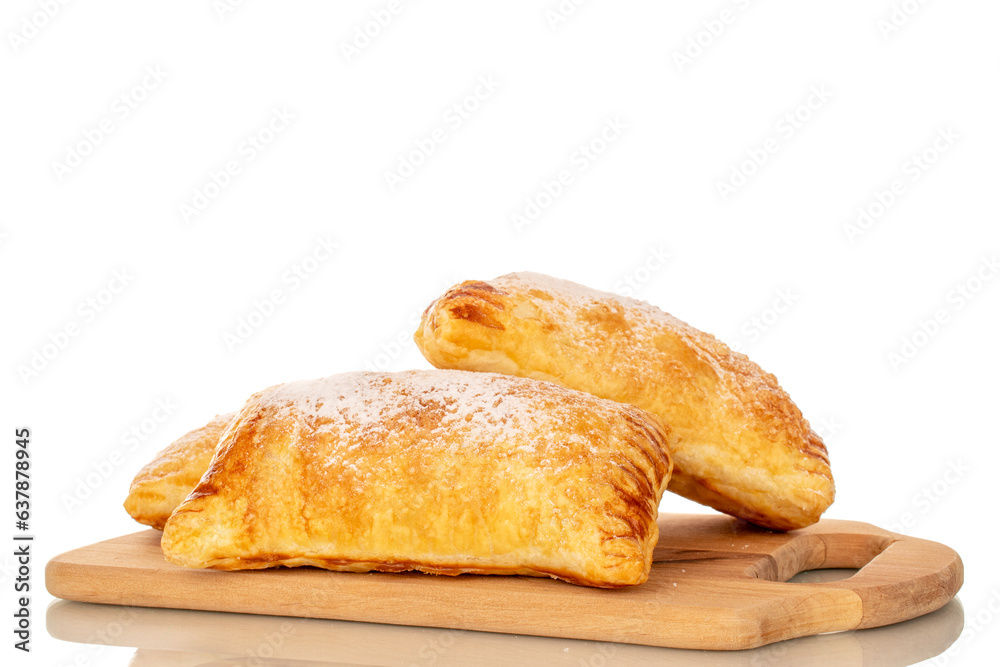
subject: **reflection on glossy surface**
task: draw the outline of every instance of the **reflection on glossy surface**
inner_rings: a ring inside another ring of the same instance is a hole
[[[748,651],[720,652],[670,649],[624,644],[417,627],[226,613],[114,606],[58,601],[49,606],[46,620],[49,634],[63,641],[137,647],[131,667],[318,667],[322,665],[532,665],[610,665],[657,664],[736,667],[774,665],[905,666],[931,658],[946,650],[959,636],[964,626],[964,612],[957,598],[938,611],[910,621],[883,628],[799,638]],[[810,580],[842,578],[845,574],[825,571],[797,575]]]

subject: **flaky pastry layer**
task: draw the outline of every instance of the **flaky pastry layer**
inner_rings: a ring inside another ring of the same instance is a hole
[[[669,428],[654,416],[639,409],[545,382],[487,373],[433,370],[396,373],[351,373],[273,387],[253,396],[235,417],[202,481],[167,521],[161,542],[166,559],[182,566],[228,570],[307,565],[345,571],[418,571],[451,575],[465,573],[550,576],[589,586],[618,587],[645,582],[657,540],[656,509],[671,472]]]
[[[774,376],[713,337],[646,303],[534,273],[515,273],[489,281],[467,281],[452,288],[427,308],[414,339],[426,358],[436,367],[502,373],[551,381],[576,389],[637,406],[662,417],[676,433],[677,441],[671,449],[676,466],[668,490],[759,525],[786,531],[815,523],[834,499],[834,486],[826,448]]]
[[[190,432],[173,442],[137,473],[130,487],[129,493],[124,503],[125,510],[138,522],[161,530],[173,511],[195,487],[208,467],[223,434],[236,413],[230,413],[217,416],[204,426]]]

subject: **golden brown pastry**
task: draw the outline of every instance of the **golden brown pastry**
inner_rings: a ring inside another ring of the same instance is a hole
[[[726,345],[649,304],[534,273],[513,273],[487,282],[467,281],[452,288],[427,308],[414,339],[426,358],[437,368],[489,371],[551,381],[646,409],[664,419],[676,433],[677,443],[671,447],[675,468],[668,490],[765,527],[787,530],[814,524],[835,498],[826,447],[773,376]]]
[[[149,463],[141,469],[132,482],[129,494],[124,503],[125,510],[138,522],[158,529],[162,528],[173,511],[195,487],[204,473],[208,468],[221,437],[236,413],[230,413],[217,416],[205,426],[190,432],[175,441],[162,451]]]
[[[166,559],[181,566],[228,570],[307,565],[350,572],[418,570],[437,574],[518,574],[554,577],[589,586],[617,587],[645,582],[657,537],[657,505],[670,476],[669,429],[658,418],[638,409],[549,383],[494,374],[430,370],[395,373],[352,373],[276,386],[254,395],[232,421],[204,478],[167,521],[161,543]]]

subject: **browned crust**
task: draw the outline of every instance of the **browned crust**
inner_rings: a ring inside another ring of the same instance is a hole
[[[129,494],[123,505],[130,516],[139,523],[161,530],[172,512],[196,486],[207,469],[225,429],[234,417],[235,412],[216,416],[209,423],[182,436],[161,451],[137,473],[130,486]]]
[[[494,329],[503,330],[503,326],[492,313],[504,310],[503,302],[494,295],[503,295],[499,290],[484,282],[469,281],[461,284],[449,292],[450,296],[454,301],[454,305],[450,309],[450,313],[453,317]]]
[[[255,570],[276,568],[309,566],[333,571],[362,573],[369,572],[401,573],[406,572],[419,572],[425,574],[454,577],[465,575],[488,575],[545,577],[559,579],[575,585],[609,589],[623,588],[644,583],[648,580],[648,572],[642,573],[640,577],[631,582],[606,581],[597,583],[592,579],[586,578],[571,570],[555,568],[499,567],[475,567],[460,563],[447,563],[430,566],[415,560],[361,560],[318,558],[303,559],[293,554],[270,553],[262,556],[241,558],[238,563],[213,566],[209,568],[224,571]],[[298,560],[293,566],[287,563]]]
[[[289,404],[280,386],[255,395],[234,419],[205,476],[167,523],[162,544],[167,559],[180,565],[228,570],[307,565],[347,571],[420,571],[438,574],[526,574],[555,577],[581,585],[615,588],[645,582],[657,537],[656,510],[671,473],[670,428],[642,410],[544,382],[491,374],[470,374],[453,371],[415,371],[398,374],[348,374],[306,384],[309,398]],[[338,405],[355,384],[365,397],[364,420]],[[428,532],[442,508],[447,513],[450,533]],[[453,391],[471,382],[477,396]],[[434,555],[415,558],[399,552],[426,553],[429,544]],[[535,556],[504,560],[519,549]],[[384,532],[379,523],[383,515],[393,517]],[[509,545],[493,552],[495,542]]]
[[[766,527],[787,530],[813,524],[835,498],[827,448],[775,377],[713,337],[648,304],[536,274],[510,274],[491,281],[468,281],[451,289],[429,306],[414,338],[427,359],[436,367],[499,372],[550,380],[606,398],[629,403],[657,414],[673,427],[679,440],[674,450],[675,475],[669,489],[691,499]],[[757,483],[743,470],[756,467],[773,483]],[[477,326],[479,321],[497,322],[497,326]]]

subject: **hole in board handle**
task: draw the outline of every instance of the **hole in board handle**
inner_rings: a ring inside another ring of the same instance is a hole
[[[819,569],[805,570],[796,574],[786,581],[788,583],[801,584],[810,584],[825,583],[847,579],[857,573],[860,570],[856,568],[829,568],[827,569]]]
[[[758,562],[748,571],[751,576],[775,582],[810,583],[820,583],[820,577],[824,582],[850,578],[889,547],[895,540],[891,537],[869,534],[848,533],[830,534],[804,534],[773,552],[771,557]],[[806,573],[831,570],[842,571],[841,575],[810,575]]]

